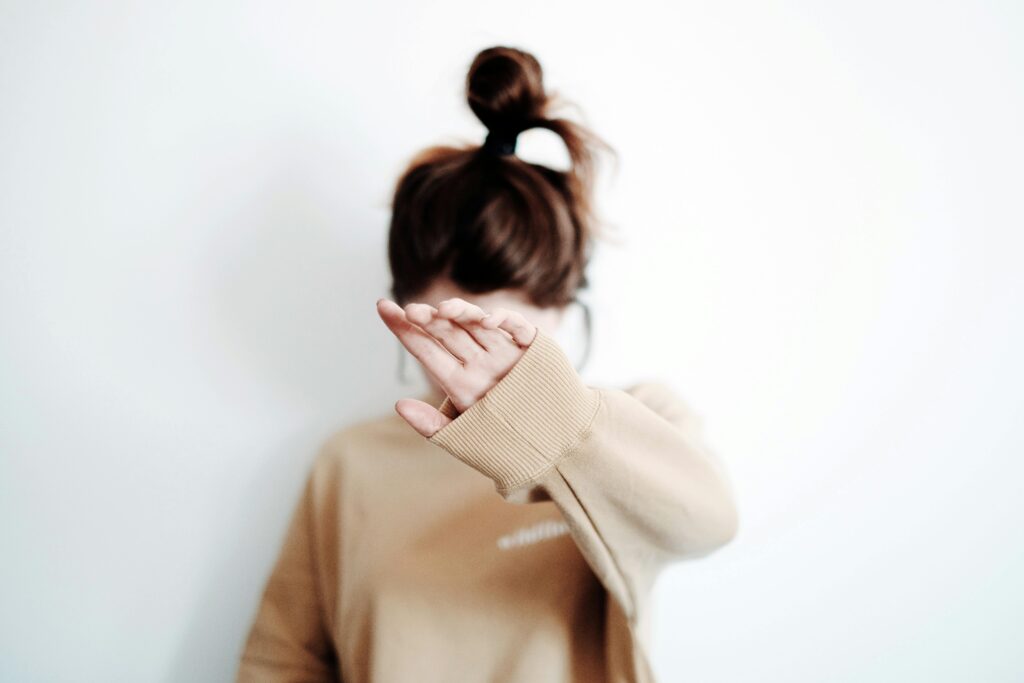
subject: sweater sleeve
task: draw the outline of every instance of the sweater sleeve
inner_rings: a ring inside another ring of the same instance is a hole
[[[459,414],[447,398],[439,409],[454,419],[428,439],[493,480],[497,492],[513,504],[550,500],[556,504],[584,557],[632,622],[642,621],[644,603],[660,569],[677,560],[704,555],[732,540],[737,530],[737,513],[728,477],[716,455],[703,442],[699,420],[680,398],[663,384],[648,381],[626,390],[586,386],[556,341],[541,330],[514,367],[478,401]]]
[[[264,590],[246,640],[236,674],[236,683],[315,683],[339,680],[336,657],[325,618],[324,602],[321,598],[315,553],[313,510],[315,477],[312,471],[307,479],[299,502],[292,515],[285,539]]]

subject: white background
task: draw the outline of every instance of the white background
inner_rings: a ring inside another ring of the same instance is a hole
[[[733,544],[704,560],[672,566],[660,583],[653,660],[663,682],[1021,681],[1024,677],[1024,465],[1024,314],[1022,12],[1019,3],[799,2],[765,3],[407,2],[2,3],[0,24],[0,678],[4,681],[221,681],[230,679],[260,591],[316,447],[333,429],[392,410],[394,400],[419,390],[395,381],[397,343],[376,317],[374,301],[388,292],[385,247],[389,194],[408,157],[426,144],[484,137],[461,97],[465,70],[476,51],[496,43],[524,47],[541,59],[549,87],[562,92],[621,154],[618,172],[604,174],[598,201],[620,238],[601,247],[591,270],[596,347],[583,376],[593,384],[619,384],[649,376],[670,382],[705,418],[710,439],[730,466],[740,500],[743,529]],[[559,333],[569,349],[580,341],[571,318]]]

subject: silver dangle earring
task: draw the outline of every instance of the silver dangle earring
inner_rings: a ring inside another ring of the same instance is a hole
[[[405,375],[405,367],[406,363],[405,360],[407,352],[403,344],[398,339],[398,352],[399,356],[398,358],[397,375],[400,384],[407,385],[411,383]]]
[[[583,357],[579,364],[576,368],[577,372],[582,372],[583,367],[585,366],[590,354],[592,341],[592,317],[591,310],[588,304],[577,297],[574,297],[573,301],[583,308],[583,313],[586,338],[584,349]]]

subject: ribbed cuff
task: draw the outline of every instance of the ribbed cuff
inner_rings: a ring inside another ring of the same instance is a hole
[[[506,492],[528,482],[541,474],[573,449],[585,435],[596,413],[600,399],[599,392],[584,383],[556,341],[538,328],[537,335],[519,360],[504,377],[483,396],[460,414],[447,397],[440,410],[454,419],[428,439],[493,480],[498,492]]]

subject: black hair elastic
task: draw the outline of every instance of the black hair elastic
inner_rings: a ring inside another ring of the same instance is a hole
[[[515,153],[518,131],[504,131],[495,129],[489,131],[482,146],[482,150],[497,156],[511,155]]]

